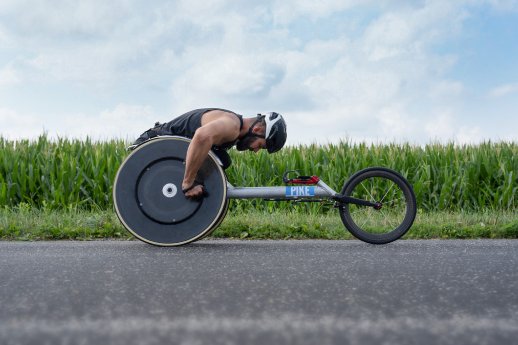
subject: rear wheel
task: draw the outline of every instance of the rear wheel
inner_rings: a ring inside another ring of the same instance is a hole
[[[416,199],[411,186],[406,179],[396,172],[385,168],[368,168],[353,175],[345,184],[341,192],[345,196],[377,203],[377,207],[359,205],[351,203],[339,205],[341,219],[346,228],[356,237],[363,241],[374,244],[383,244],[391,242],[400,238],[411,228],[416,215]]]
[[[197,180],[203,181],[207,196],[196,200],[186,198],[181,189],[185,168],[185,159],[190,140],[182,137],[168,136],[154,138],[139,146],[128,156],[119,169],[114,184],[113,195],[116,212],[118,217],[126,229],[142,241],[159,246],[175,246],[185,244],[200,239],[217,227],[226,213],[228,206],[228,201],[226,197],[226,176],[213,153],[209,153],[198,173]]]

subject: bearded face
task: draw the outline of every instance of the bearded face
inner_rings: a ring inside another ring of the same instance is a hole
[[[237,141],[236,145],[236,149],[239,151],[245,151],[250,149],[251,148],[251,144],[258,138],[248,136],[244,138]]]

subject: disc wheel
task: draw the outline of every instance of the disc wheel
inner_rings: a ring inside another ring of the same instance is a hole
[[[176,246],[192,242],[200,239],[217,227],[226,213],[228,206],[228,201],[226,197],[226,175],[211,151],[198,172],[196,179],[203,182],[208,196],[198,199],[190,199],[185,197],[181,189],[185,170],[185,159],[190,140],[186,138],[173,136],[161,136],[153,139],[137,147],[125,160],[120,167],[114,182],[113,196],[115,209],[118,217],[126,229],[140,240],[154,245],[165,246]]]
[[[202,239],[212,235],[212,234],[220,225],[224,219],[227,213],[229,206],[229,200],[227,199],[224,206],[223,205],[223,210],[219,217],[216,221],[215,223],[210,230],[203,235]]]
[[[363,241],[374,244],[385,244],[396,240],[403,236],[411,227],[416,215],[416,199],[411,186],[406,179],[396,172],[385,168],[368,168],[355,174],[344,184],[341,193],[346,196],[369,201],[376,204],[376,207],[359,205],[351,203],[341,204],[339,208],[342,221],[346,228],[357,238]]]

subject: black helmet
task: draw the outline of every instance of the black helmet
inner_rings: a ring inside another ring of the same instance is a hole
[[[266,146],[269,153],[273,153],[279,151],[284,145],[286,141],[287,137],[287,127],[285,122],[282,116],[275,112],[271,112],[266,114],[262,114],[265,118],[266,130],[265,132]]]

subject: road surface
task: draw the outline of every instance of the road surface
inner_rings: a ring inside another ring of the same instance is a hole
[[[369,245],[358,241],[242,241],[210,240],[176,248],[159,248],[137,241],[52,242],[0,242],[0,344],[206,344],[518,344],[518,240],[442,241],[400,241],[384,246]]]

